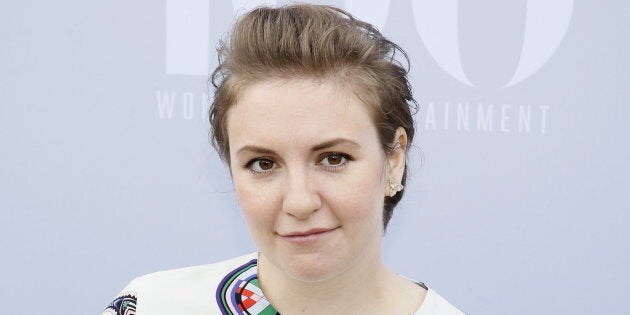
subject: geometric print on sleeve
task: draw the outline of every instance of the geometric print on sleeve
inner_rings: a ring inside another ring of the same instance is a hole
[[[120,315],[132,315],[136,314],[136,310],[137,298],[135,292],[124,292],[111,303],[105,310],[103,314]]]
[[[270,303],[265,298],[259,284],[257,274],[257,260],[254,259],[237,268],[226,275],[218,285],[216,293],[216,300],[223,315],[280,315]]]

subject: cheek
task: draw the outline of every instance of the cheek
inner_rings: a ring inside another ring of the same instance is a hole
[[[249,226],[252,230],[266,226],[271,225],[274,217],[274,214],[278,208],[278,195],[275,191],[275,185],[272,183],[259,183],[249,177],[245,175],[236,176],[233,178],[237,199]]]
[[[350,222],[361,222],[370,221],[375,222],[381,220],[383,207],[384,193],[384,186],[380,169],[373,167],[365,167],[354,172],[349,176],[344,176],[339,179],[335,185],[329,189],[327,194],[331,198],[327,198],[331,203],[331,208],[336,209],[337,215]]]

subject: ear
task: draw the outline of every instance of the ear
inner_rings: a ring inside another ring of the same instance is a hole
[[[387,181],[392,180],[399,185],[401,183],[404,172],[406,160],[407,136],[405,129],[402,127],[398,127],[395,134],[393,141],[389,146],[395,149],[387,154],[388,163],[389,169]]]

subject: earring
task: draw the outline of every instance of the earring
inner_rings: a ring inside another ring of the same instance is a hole
[[[397,193],[398,192],[403,190],[404,188],[404,186],[400,184],[395,182],[391,179],[389,181],[389,195],[390,197],[394,197]]]

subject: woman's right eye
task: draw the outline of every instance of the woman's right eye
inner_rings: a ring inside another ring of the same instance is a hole
[[[256,160],[252,160],[249,164],[249,170],[255,173],[264,173],[272,171],[275,167],[275,163],[271,160],[267,159],[254,159]]]

